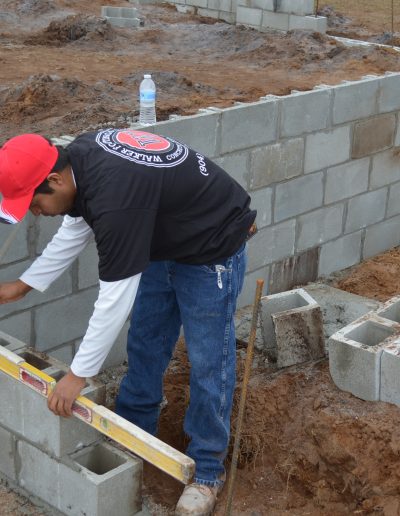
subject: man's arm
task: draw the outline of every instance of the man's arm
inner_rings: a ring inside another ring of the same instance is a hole
[[[56,415],[67,417],[72,415],[72,406],[85,384],[85,378],[95,376],[99,371],[114,342],[127,319],[136,296],[141,274],[133,276],[119,281],[111,282],[100,281],[100,290],[88,328],[77,353],[66,376],[58,382],[48,401],[48,407]]]

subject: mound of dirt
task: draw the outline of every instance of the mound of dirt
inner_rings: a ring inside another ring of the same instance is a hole
[[[105,18],[88,15],[72,15],[60,20],[52,21],[47,27],[36,34],[26,39],[24,44],[31,45],[59,46],[79,40],[90,41],[97,41],[110,40],[114,37],[114,32],[111,26]]]
[[[364,261],[360,264],[353,267],[338,274],[341,277],[332,285],[337,288],[362,296],[377,299],[381,301],[385,301],[392,297],[400,294],[400,278],[399,274],[400,254],[400,248],[395,248],[385,253]]]

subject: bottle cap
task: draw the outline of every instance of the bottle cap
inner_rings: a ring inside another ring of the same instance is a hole
[[[151,78],[151,74],[144,74],[144,78],[146,79],[150,79]]]

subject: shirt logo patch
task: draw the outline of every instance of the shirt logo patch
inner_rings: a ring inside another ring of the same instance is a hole
[[[184,145],[171,138],[140,131],[125,129],[108,129],[99,132],[96,137],[96,142],[106,151],[128,160],[136,163],[154,167],[172,167],[181,163],[187,158],[189,149]]]

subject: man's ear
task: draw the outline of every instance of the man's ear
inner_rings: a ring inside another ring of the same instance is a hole
[[[50,185],[53,186],[59,186],[63,184],[63,179],[62,174],[61,174],[58,172],[51,172],[47,177],[47,179]]]

